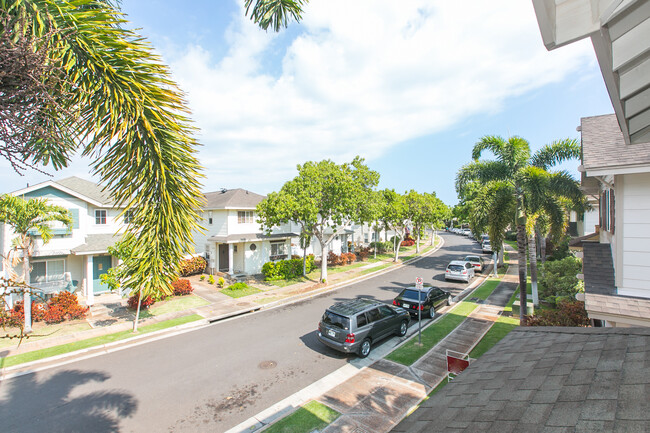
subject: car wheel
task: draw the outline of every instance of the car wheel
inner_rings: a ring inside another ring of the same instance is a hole
[[[454,298],[450,295],[449,295],[446,302],[448,307],[449,306],[450,306],[451,303],[453,299]]]
[[[429,309],[428,313],[428,317],[431,319],[433,319],[435,316],[435,308],[433,306]]]
[[[398,332],[398,336],[401,337],[405,336],[407,332],[408,328],[408,322],[405,320],[401,322],[400,327]]]
[[[360,358],[364,358],[368,356],[370,354],[371,350],[371,341],[368,339],[364,339],[359,349],[359,350],[358,354]]]

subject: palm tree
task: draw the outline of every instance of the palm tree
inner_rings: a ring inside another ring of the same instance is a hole
[[[527,301],[526,260],[527,216],[546,208],[551,209],[555,198],[564,197],[576,202],[583,202],[583,196],[578,184],[569,174],[563,171],[547,172],[549,168],[566,160],[580,157],[580,144],[574,139],[560,140],[544,147],[532,156],[529,143],[521,137],[511,137],[507,141],[498,136],[485,136],[474,146],[472,154],[473,161],[461,168],[457,176],[456,183],[457,192],[463,191],[470,182],[478,182],[485,185],[475,205],[485,205],[483,212],[487,212],[492,243],[499,246],[503,239],[503,234],[509,222],[514,220],[517,236],[520,300],[520,322],[524,325]],[[481,153],[487,150],[495,154],[496,160],[480,161]]]
[[[197,144],[192,136],[195,131],[188,118],[189,112],[182,94],[170,77],[169,71],[145,40],[135,32],[128,30],[122,14],[107,0],[9,0],[1,3],[0,14],[8,21],[0,21],[0,33],[11,40],[26,36],[33,38],[34,49],[45,50],[47,62],[56,66],[45,70],[40,79],[49,82],[56,75],[55,88],[48,88],[51,93],[38,107],[26,101],[23,105],[25,116],[33,115],[32,128],[44,134],[25,134],[24,159],[34,165],[50,165],[55,169],[65,167],[73,154],[80,150],[84,155],[94,157],[93,169],[118,207],[123,207],[131,213],[133,222],[125,229],[134,238],[133,253],[122,265],[127,276],[123,284],[135,293],[142,291],[144,296],[157,292],[171,293],[171,282],[177,277],[180,258],[192,249],[192,232],[199,227],[202,198],[200,191],[201,169],[195,154]]]
[[[17,236],[12,242],[14,249],[22,251],[23,267],[23,281],[27,287],[24,291],[24,325],[23,332],[27,333],[31,332],[31,295],[29,287],[30,281],[30,263],[35,243],[35,235],[40,236],[44,245],[53,237],[51,223],[59,221],[69,230],[72,230],[73,220],[68,210],[62,207],[48,204],[47,199],[30,199],[26,200],[22,198],[3,194],[0,198],[0,222],[9,225]]]

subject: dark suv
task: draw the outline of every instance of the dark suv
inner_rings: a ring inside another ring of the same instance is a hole
[[[318,326],[318,338],[324,344],[336,350],[346,353],[356,352],[362,358],[368,356],[371,350],[371,345],[383,338],[396,334],[403,337],[407,331],[410,317],[407,311],[374,300],[364,299],[355,299],[334,304],[325,311]]]
[[[418,310],[422,310],[422,314],[430,318],[435,317],[435,310],[444,305],[449,305],[451,296],[449,292],[439,288],[430,286],[424,286],[420,291],[415,287],[410,287],[403,290],[393,301],[393,305],[398,306],[403,308],[413,315],[418,315]]]

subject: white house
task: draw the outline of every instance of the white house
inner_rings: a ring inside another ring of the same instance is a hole
[[[37,235],[31,263],[30,281],[33,287],[49,294],[62,290],[83,290],[84,295],[100,293],[108,290],[99,277],[116,264],[115,259],[109,255],[107,249],[117,241],[116,233],[123,224],[121,212],[98,184],[75,177],[60,180],[43,182],[9,194],[26,198],[46,198],[49,204],[61,206],[69,210],[73,219],[73,225],[71,233],[61,225],[53,225],[54,237],[45,245]],[[11,243],[15,236],[10,226],[6,224],[0,224],[0,246],[5,257],[11,248]],[[9,271],[3,263],[3,276],[8,277]],[[22,263],[14,270],[22,276]]]
[[[608,326],[650,326],[650,55],[650,0],[533,0],[539,26],[545,46],[551,50],[584,38],[591,39],[615,114],[583,118],[581,123],[582,143],[582,169],[591,186],[585,185],[599,196],[599,213],[598,242],[584,242],[583,247],[584,254],[585,306],[590,318],[600,320]]]
[[[272,233],[267,235],[256,220],[256,205],[266,197],[243,189],[223,189],[218,191],[205,193],[206,204],[203,211],[202,227],[206,228],[205,232],[198,231],[194,233],[195,250],[200,253],[204,253],[208,262],[208,273],[224,272],[231,275],[242,274],[256,274],[261,272],[263,264],[269,261],[289,258],[292,252],[292,238],[299,237],[300,229],[296,224],[288,224],[275,228]]]

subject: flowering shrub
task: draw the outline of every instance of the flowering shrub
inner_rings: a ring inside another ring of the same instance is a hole
[[[341,256],[341,260],[343,264],[350,264],[356,261],[356,254],[352,253],[342,253]]]
[[[183,260],[180,263],[180,276],[184,277],[193,275],[201,273],[206,269],[207,263],[203,257],[198,256]]]
[[[174,296],[179,296],[191,294],[193,292],[193,288],[189,280],[185,279],[178,279],[172,283],[173,291]]]
[[[353,263],[356,259],[356,255],[353,253],[342,253],[341,255],[337,255],[329,251],[327,261],[329,266],[338,266]]]
[[[128,299],[127,303],[129,308],[133,310],[137,310],[139,294],[135,294]],[[140,305],[142,309],[146,309],[148,308],[155,303],[155,299],[150,296],[146,296],[148,297],[143,298]]]
[[[61,292],[45,303],[38,303],[32,301],[31,315],[33,322],[37,322],[44,321],[49,324],[54,323],[58,323],[67,320],[80,319],[84,318],[89,308],[80,305],[76,295],[68,292]],[[7,326],[20,326],[24,321],[24,310],[22,301],[18,301],[3,319],[3,323]]]
[[[370,249],[368,248],[362,248],[356,253],[358,257],[358,260],[362,261],[366,261],[367,260],[370,253]]]
[[[589,326],[590,322],[584,306],[584,302],[568,299],[563,299],[558,301],[558,308],[551,310],[539,310],[534,316],[528,316],[526,322],[528,326],[560,326],[583,327]]]

